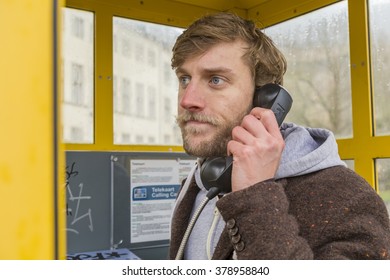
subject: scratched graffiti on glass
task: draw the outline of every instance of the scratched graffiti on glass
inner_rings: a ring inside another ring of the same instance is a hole
[[[87,201],[92,199],[92,197],[84,194],[85,190],[85,186],[82,182],[77,184],[73,182],[74,180],[79,174],[76,167],[76,163],[74,161],[70,166],[66,166],[66,181],[65,185],[67,194],[66,213],[68,221],[66,231],[74,233],[79,235],[79,231],[75,229],[76,225],[81,226],[79,225],[85,222],[91,232],[94,230],[93,225],[92,212],[91,208],[84,209],[82,208],[83,202]]]

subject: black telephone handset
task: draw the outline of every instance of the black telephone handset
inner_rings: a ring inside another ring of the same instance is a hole
[[[253,102],[253,107],[260,107],[272,110],[275,114],[279,127],[281,125],[292,105],[292,98],[285,88],[276,84],[267,84],[255,90]],[[203,185],[208,190],[213,187],[217,187],[220,191],[221,194],[231,192],[231,177],[233,158],[229,156],[227,157],[215,157],[207,158],[201,167],[200,174]]]

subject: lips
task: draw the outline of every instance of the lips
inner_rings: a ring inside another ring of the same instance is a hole
[[[212,124],[208,122],[204,122],[192,120],[191,120],[183,123],[183,128],[185,129],[186,133],[197,134],[205,133],[210,131],[209,129],[213,126]]]
[[[213,125],[207,122],[193,121],[189,121],[185,123],[185,126],[188,127],[198,127],[200,128],[205,127],[209,127],[213,126]]]
[[[188,120],[190,121],[186,121],[185,124],[188,125],[212,125],[211,123],[202,121],[192,120]]]

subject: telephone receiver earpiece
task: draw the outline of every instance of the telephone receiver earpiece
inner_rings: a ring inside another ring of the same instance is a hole
[[[253,107],[260,107],[270,109],[274,112],[276,118],[279,126],[282,124],[284,119],[291,108],[293,100],[285,88],[277,84],[267,84],[254,90]],[[204,187],[208,190],[213,187],[219,188],[221,194],[231,192],[231,177],[233,158],[231,157],[210,157],[205,160],[200,169],[200,176]]]
[[[271,109],[274,113],[279,126],[280,127],[287,114],[290,110],[292,106],[293,101],[291,96],[286,89],[279,85],[275,84],[268,84],[256,89],[254,94],[253,103],[253,107],[260,107],[268,109]]]

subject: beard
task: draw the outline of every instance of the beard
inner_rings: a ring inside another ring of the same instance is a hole
[[[250,106],[247,110],[237,117],[228,122],[223,122],[219,117],[208,116],[201,113],[196,113],[185,111],[175,119],[181,130],[183,142],[183,147],[187,154],[198,157],[206,158],[216,156],[227,156],[227,144],[232,138],[231,134],[234,127],[240,124],[244,116],[248,114],[252,107]],[[191,138],[199,134],[204,133],[201,129],[186,126],[186,121],[198,121],[207,123],[213,126],[215,130],[215,136],[210,140],[205,139],[196,144],[192,144]]]

